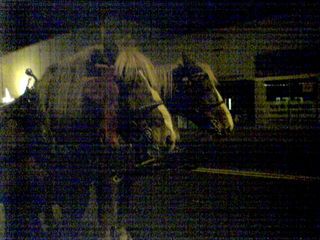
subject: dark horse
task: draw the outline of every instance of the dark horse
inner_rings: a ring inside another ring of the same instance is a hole
[[[4,194],[4,201],[6,224],[6,235],[7,239],[35,239],[41,236],[40,222],[38,216],[42,209],[37,206],[44,206],[40,201],[44,198],[44,183],[47,176],[43,170],[47,161],[48,152],[46,139],[43,138],[43,116],[39,110],[39,99],[38,95],[34,89],[27,87],[24,94],[11,103],[0,108],[0,113],[1,117],[0,122],[0,160],[2,175],[2,183]],[[27,69],[26,74],[34,77],[31,70]]]
[[[209,65],[207,64],[194,62],[186,54],[182,54],[182,63],[175,65],[159,66],[157,69],[159,82],[153,82],[152,84],[158,91],[162,93],[162,97],[171,113],[177,115],[184,117],[196,124],[199,128],[208,130],[212,133],[224,134],[229,133],[233,130],[234,126],[232,117],[222,97],[217,88],[217,80]]]
[[[170,112],[175,116],[180,116],[192,122],[200,129],[205,130],[205,138],[206,144],[201,144],[201,141],[189,143],[189,140],[181,139],[179,133],[177,139],[179,151],[167,158],[170,164],[175,164],[168,167],[183,167],[192,168],[213,163],[216,153],[213,143],[207,142],[213,135],[224,137],[233,131],[234,127],[232,116],[217,88],[218,82],[210,66],[207,64],[196,62],[190,59],[186,54],[182,54],[182,61],[178,64],[171,64],[157,67],[158,81],[151,84],[160,92],[163,99]],[[198,151],[198,154],[193,154]],[[170,160],[172,157],[174,160]]]

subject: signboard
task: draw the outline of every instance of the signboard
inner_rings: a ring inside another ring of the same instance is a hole
[[[307,93],[309,93],[313,92],[313,83],[302,83],[302,92]]]

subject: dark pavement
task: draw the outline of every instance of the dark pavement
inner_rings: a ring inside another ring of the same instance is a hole
[[[191,163],[195,166],[202,166],[216,169],[246,171],[243,175],[215,174],[195,172],[183,169],[157,172],[152,176],[140,177],[136,179],[134,197],[132,205],[135,210],[130,223],[132,235],[137,239],[320,239],[320,213],[319,196],[320,182],[319,173],[320,147],[318,143],[319,136],[319,130],[311,129],[237,129],[232,135],[226,138],[210,138],[206,133],[184,132],[183,137],[184,143],[188,148],[180,165]],[[205,144],[209,139],[216,144]],[[248,174],[248,170],[256,174]]]
[[[312,129],[287,130],[243,129],[237,129],[235,133],[227,138],[211,138],[205,133],[185,132],[183,138],[186,151],[174,165],[180,167],[184,164],[217,169],[225,169],[241,171],[253,171],[257,174],[234,175],[214,173],[196,172],[186,169],[156,170],[147,174],[135,177],[133,183],[133,194],[130,204],[130,210],[125,220],[128,229],[134,239],[186,239],[295,239],[320,239],[320,197],[318,192],[320,188],[319,171],[320,148],[318,147],[319,131]],[[96,205],[93,198],[87,211],[87,218],[96,218]],[[95,231],[96,227],[96,219],[89,219]],[[267,174],[260,173],[273,173],[276,178],[269,178]],[[205,144],[209,140],[215,144]],[[291,176],[301,176],[295,178]],[[308,176],[313,178],[303,178]]]
[[[152,177],[140,177],[135,184],[135,192],[132,205],[135,210],[130,223],[132,234],[136,239],[240,239],[319,239],[320,233],[320,212],[318,192],[320,181],[296,181],[256,178],[243,176],[213,175],[202,173],[180,171],[161,172]]]

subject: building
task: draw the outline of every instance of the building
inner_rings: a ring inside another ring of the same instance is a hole
[[[131,34],[145,53],[158,65],[178,62],[183,51],[197,61],[209,63],[212,67],[220,83],[219,88],[226,100],[238,126],[313,126],[319,124],[319,83],[320,63],[316,60],[320,57],[319,22],[315,16],[302,16],[276,17],[261,21],[252,22],[228,28],[211,29],[205,33],[181,36],[173,33],[164,33],[155,28],[147,28],[133,22],[105,19],[106,38],[112,38],[116,35]],[[27,82],[27,77],[23,71],[30,66],[38,76],[42,75],[47,66],[67,56],[71,55],[83,47],[101,42],[100,27],[93,27],[73,31],[72,33],[59,35],[49,40],[45,40],[4,55],[0,57],[1,73],[0,77],[1,85],[0,98],[4,97],[6,87],[15,98],[22,94]]]

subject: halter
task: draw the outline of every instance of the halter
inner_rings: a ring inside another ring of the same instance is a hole
[[[144,116],[145,115],[149,113],[153,110],[159,106],[165,104],[161,101],[158,102],[153,102],[153,103],[140,106],[135,109],[131,109],[127,111],[129,111],[129,116],[133,116],[128,122],[130,126],[137,130],[139,136],[135,136],[130,134],[129,138],[139,139],[144,138],[148,144],[153,142],[152,131],[151,127],[147,124],[147,126],[142,127],[139,123]],[[119,89],[123,89],[124,93],[128,95],[128,89],[129,87],[123,82],[125,81],[117,81],[118,86],[120,84]]]
[[[200,112],[200,110],[211,110],[216,108],[220,106],[224,103],[224,100],[221,100],[221,101],[214,103],[207,103],[203,104],[203,103],[194,109],[196,112]],[[208,75],[207,73],[203,72],[195,72],[197,73],[189,74],[187,76],[185,82],[189,82],[191,81],[190,78],[202,76],[203,77],[207,77]]]
[[[154,162],[154,153],[149,152],[154,151],[158,152],[159,151],[158,147],[154,144],[153,139],[153,135],[151,127],[147,124],[145,125],[147,126],[139,126],[138,122],[134,119],[135,120],[131,120],[131,125],[132,123],[134,128],[138,129],[139,134],[136,137],[135,135],[131,136],[132,139],[132,136],[134,140],[137,140],[137,142],[143,143],[147,146],[148,146],[145,153],[146,159],[144,159],[142,163],[149,162]],[[155,103],[148,105],[142,106],[135,110],[132,112],[138,115],[143,115],[148,113],[159,106],[164,104],[162,101],[160,102]],[[134,165],[137,168],[141,167],[141,163],[139,163]]]
[[[148,105],[142,106],[136,110],[133,110],[133,113],[140,115],[140,114],[142,115],[146,114],[150,112],[154,109],[161,105],[165,104],[161,101],[162,102],[155,103]],[[147,138],[149,142],[152,142],[152,131],[150,127],[148,126],[147,126],[142,129],[145,137]],[[138,127],[139,125],[136,120],[132,120],[132,124],[133,123],[135,127]]]

